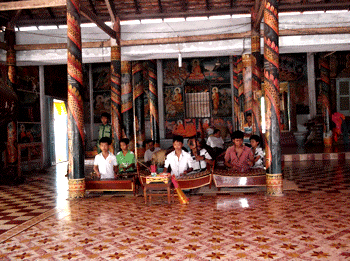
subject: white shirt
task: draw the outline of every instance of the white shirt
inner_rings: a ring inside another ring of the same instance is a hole
[[[259,156],[260,156],[259,160],[257,160],[252,168],[264,168],[264,153],[261,147],[257,147],[255,150],[254,157],[254,159]]]
[[[224,142],[222,138],[223,137],[220,137],[218,138],[212,135],[210,136],[209,137],[207,141],[207,145],[213,148],[218,147],[218,148],[222,148],[223,150],[224,146]]]
[[[170,164],[171,169],[171,174],[174,174],[176,178],[177,177],[189,168],[192,161],[192,158],[190,154],[182,150],[180,157],[177,157],[174,151],[168,154],[165,161],[164,167],[167,168],[168,168]]]
[[[205,159],[206,159],[211,160],[212,158],[209,154],[206,149],[201,149],[199,154],[201,155],[199,156],[204,156],[205,160],[196,161],[195,157],[193,155],[192,157],[191,168],[192,166],[193,170],[202,170],[206,169],[206,164],[207,166]]]
[[[146,151],[144,155],[144,162],[146,162],[151,161],[153,153],[154,153],[160,150],[160,149],[159,147],[155,147],[154,150],[154,151],[149,150],[151,149],[146,150]]]
[[[95,156],[94,165],[96,166],[97,164],[100,173],[101,175],[101,179],[114,179],[114,166],[118,165],[117,164],[116,156],[114,155],[110,152],[106,159],[103,157],[102,152],[101,153]]]

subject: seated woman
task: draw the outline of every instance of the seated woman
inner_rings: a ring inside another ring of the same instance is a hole
[[[229,147],[226,152],[225,155],[225,166],[226,166],[236,171],[243,172],[247,171],[249,168],[253,166],[253,163],[254,159],[252,150],[248,147],[243,144],[244,133],[240,131],[237,131],[233,132],[232,137],[233,146]]]
[[[124,138],[119,141],[119,144],[121,151],[117,153],[116,157],[117,161],[117,168],[119,173],[126,172],[133,172],[135,167],[135,156],[133,152],[128,149],[129,140],[130,139]]]
[[[188,139],[188,146],[190,147],[192,160],[191,165],[193,169],[193,171],[199,172],[207,169],[207,165],[212,165],[213,163],[212,157],[211,157],[206,149],[202,148],[200,142],[194,137],[192,137]]]

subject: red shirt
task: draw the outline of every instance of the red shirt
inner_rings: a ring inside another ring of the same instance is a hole
[[[252,161],[253,159],[253,153],[251,149],[251,148],[248,147],[243,145],[243,149],[242,153],[238,159],[236,152],[235,151],[235,147],[233,146],[229,147],[226,152],[225,155],[225,161],[226,161],[231,164],[238,170],[242,172],[248,171],[247,170],[251,167],[248,165],[248,161]]]

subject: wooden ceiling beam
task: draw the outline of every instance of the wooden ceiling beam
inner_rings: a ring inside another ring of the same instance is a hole
[[[97,15],[97,12],[95,7],[92,1],[93,0],[88,0],[88,1],[93,13],[96,15]]]
[[[28,0],[24,1],[20,1],[4,2],[0,3],[0,11],[20,10],[25,9],[34,9],[52,7],[59,7],[66,6],[66,0]]]
[[[81,14],[89,20],[97,25],[97,26],[111,37],[114,39],[116,38],[116,32],[104,23],[104,21],[103,21],[89,10],[84,6],[81,6],[80,8]]]
[[[211,9],[211,5],[210,0],[206,0],[206,8],[209,12]]]
[[[161,0],[158,0],[158,4],[159,12],[162,13],[163,13],[163,8]]]
[[[56,19],[56,17],[51,8],[46,8],[46,9],[48,12],[51,18],[52,19]]]
[[[254,29],[257,29],[260,25],[264,14],[265,6],[265,0],[256,0],[256,4],[257,3],[255,7],[256,7],[255,11],[257,16],[253,26],[254,26]]]
[[[18,20],[18,18],[19,18],[22,11],[23,10],[17,10],[16,13],[11,19],[8,24],[9,29],[10,28],[13,28]]]
[[[105,3],[106,5],[111,18],[111,20],[114,24],[115,23],[117,15],[117,12],[113,1],[109,0],[105,0]]]
[[[140,14],[141,12],[140,4],[139,4],[138,0],[134,0],[134,4],[136,12],[136,14]]]

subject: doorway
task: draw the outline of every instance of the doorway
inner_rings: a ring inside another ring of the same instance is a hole
[[[61,100],[54,99],[53,101],[54,119],[54,133],[55,159],[55,163],[66,162],[68,159],[68,148],[67,119],[67,112],[65,102]]]

